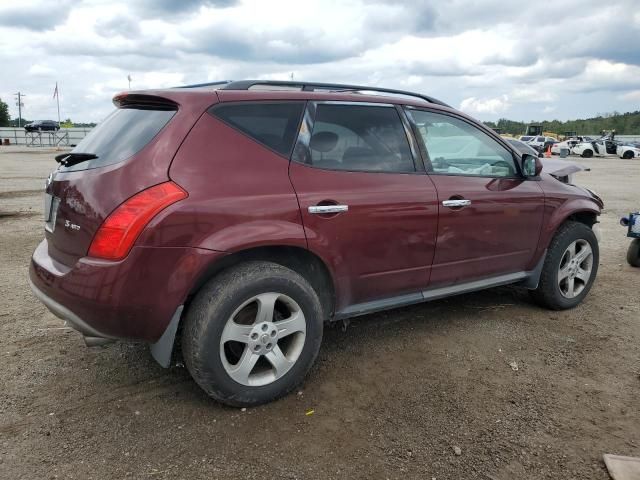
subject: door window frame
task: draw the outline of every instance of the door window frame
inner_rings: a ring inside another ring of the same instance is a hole
[[[407,119],[411,127],[413,135],[419,147],[419,149],[425,169],[428,175],[469,177],[505,179],[521,179],[525,178],[521,170],[521,158],[507,142],[490,129],[484,129],[480,128],[475,124],[462,116],[452,113],[426,107],[417,107],[405,104],[404,108]],[[485,134],[502,146],[510,153],[516,170],[515,175],[509,176],[468,174],[460,173],[451,174],[449,173],[441,173],[434,171],[424,140],[411,114],[411,111],[421,111],[450,117],[465,123],[481,133]]]
[[[311,168],[336,172],[355,173],[393,174],[398,175],[425,175],[426,172],[419,145],[415,137],[409,120],[401,105],[389,103],[325,100],[309,100],[303,113],[297,138],[290,157],[291,161]],[[311,158],[310,142],[316,118],[317,108],[321,105],[344,105],[358,107],[381,107],[394,109],[400,120],[409,148],[415,171],[408,171],[404,172],[398,171],[364,170],[360,169],[354,170],[330,168],[313,165],[310,161],[304,161]]]

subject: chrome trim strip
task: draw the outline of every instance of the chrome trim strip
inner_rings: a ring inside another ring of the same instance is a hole
[[[348,205],[319,205],[315,206],[309,206],[307,211],[311,214],[320,214],[339,213],[348,211]]]
[[[471,200],[464,199],[460,199],[458,200],[448,200],[442,201],[442,205],[448,207],[459,207],[471,205]]]

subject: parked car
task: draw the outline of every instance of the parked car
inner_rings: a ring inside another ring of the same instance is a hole
[[[562,149],[566,149],[570,153],[572,153],[573,147],[582,141],[575,139],[570,139],[560,142],[554,143],[551,147],[551,153],[554,155],[560,155]]]
[[[303,380],[319,352],[324,323],[510,283],[531,290],[534,300],[549,309],[569,309],[579,304],[591,289],[600,263],[596,224],[604,202],[593,192],[546,175],[539,158],[520,152],[486,126],[433,98],[409,92],[360,86],[286,82],[241,81],[229,83],[118,94],[113,100],[117,108],[70,152],[56,156],[59,167],[49,176],[46,187],[44,239],[34,251],[29,272],[33,293],[54,313],[80,331],[90,345],[120,339],[149,342],[153,357],[164,367],[170,365],[176,342],[181,342],[184,362],[195,381],[213,398],[236,407],[261,404],[283,396]]]
[[[583,166],[568,160],[545,158],[543,154],[539,153],[526,143],[510,137],[502,137],[508,142],[517,150],[520,155],[528,154],[540,157],[543,166],[542,171],[565,183],[573,184],[574,182],[575,173],[582,171],[589,170]]]
[[[531,137],[526,143],[533,147],[536,151],[540,152],[544,152],[552,145],[558,141],[552,137],[540,136],[535,137]]]
[[[623,144],[617,146],[616,153],[620,158],[627,159],[637,158],[640,157],[640,144]]]
[[[38,120],[28,124],[24,127],[27,132],[42,131],[58,131],[60,128],[57,122],[50,120]]]

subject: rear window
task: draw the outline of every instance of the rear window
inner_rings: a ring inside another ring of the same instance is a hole
[[[531,136],[524,136],[520,137],[520,139],[521,141],[526,142],[530,141],[533,137]]]
[[[126,108],[121,108],[114,111],[99,124],[73,149],[71,153],[84,153],[95,154],[98,158],[67,167],[61,166],[59,171],[75,171],[101,167],[117,163],[134,155],[150,142],[169,121],[177,111],[173,110],[165,110]]]
[[[298,128],[304,105],[303,102],[260,102],[256,103],[235,103],[216,105],[210,109],[209,113],[249,136],[260,143],[280,154],[288,157],[290,153],[297,135]]]

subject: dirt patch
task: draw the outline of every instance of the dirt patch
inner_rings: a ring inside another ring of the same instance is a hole
[[[598,279],[586,302],[574,310],[556,313],[540,309],[531,302],[526,291],[505,287],[355,319],[345,333],[337,326],[327,329],[318,362],[300,391],[270,405],[244,411],[222,407],[207,398],[179,365],[165,371],[154,363],[144,345],[117,344],[88,350],[78,335],[46,311],[29,291],[26,274],[31,253],[44,234],[40,216],[3,217],[0,233],[0,385],[0,470],[5,478],[239,478],[331,478],[544,479],[608,479],[601,454],[639,455],[640,451],[640,301],[640,270],[629,267],[623,259],[628,243],[617,217],[640,206],[638,162],[612,159],[580,159],[593,170],[579,175],[580,182],[597,191],[608,205],[602,220],[601,264]],[[0,168],[7,166],[23,177],[33,176],[34,191],[53,167],[53,160],[0,156]],[[41,198],[32,194],[22,197],[20,210],[41,211]]]
[[[40,195],[43,193],[43,189],[36,189],[32,190],[24,190],[14,191],[0,192],[0,200],[10,198],[16,198],[27,197],[36,195]]]

